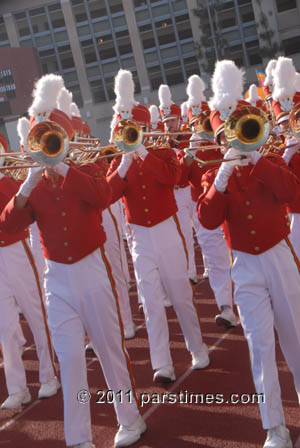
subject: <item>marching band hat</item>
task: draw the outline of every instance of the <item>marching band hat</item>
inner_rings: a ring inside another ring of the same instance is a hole
[[[116,95],[116,100],[113,109],[117,117],[118,121],[125,119],[132,119],[140,123],[150,125],[150,113],[147,107],[140,104],[134,99],[134,84],[132,75],[131,71],[120,69],[115,78],[114,91]]]
[[[172,100],[171,96],[171,92],[168,85],[165,84],[161,84],[158,91],[159,100],[160,102],[159,107],[162,119],[163,123],[164,122],[170,119],[177,118],[181,119],[181,109],[179,105],[175,104]]]
[[[30,122],[26,117],[22,117],[18,119],[17,128],[17,132],[20,138],[20,148],[22,152],[26,152],[27,151],[26,144],[27,138],[30,128]]]
[[[234,61],[228,60],[216,61],[215,69],[212,78],[211,84],[213,95],[207,104],[211,110],[210,116],[211,126],[218,141],[218,139],[222,131],[224,130],[225,122],[229,115],[240,105],[248,105],[248,102],[242,100],[243,96],[244,71],[235,65]]]
[[[273,59],[271,59],[268,63],[265,70],[266,76],[264,83],[263,89],[265,98],[268,100],[272,98],[273,86],[273,73],[277,63],[277,60]]]
[[[71,140],[73,136],[73,129],[71,120],[67,114],[57,108],[57,100],[60,92],[64,85],[62,77],[54,74],[47,74],[40,78],[35,85],[33,93],[33,102],[28,111],[30,118],[30,126],[31,128],[36,124],[42,121],[49,120],[53,121],[63,127],[67,134],[69,139]]]
[[[160,118],[161,118],[160,115],[158,108],[156,105],[151,105],[149,108],[150,115],[151,121],[151,127],[152,131],[157,132],[164,132],[164,126]]]
[[[291,58],[279,57],[275,68],[273,72],[273,77],[274,83],[272,107],[273,109],[277,124],[289,119],[290,112],[294,105],[298,103],[300,99],[300,92],[297,92],[296,81],[296,70]]]
[[[210,110],[204,94],[205,84],[199,75],[195,74],[191,76],[189,76],[188,83],[186,91],[188,96],[187,104],[188,108],[188,114],[189,124],[191,125],[204,110]]]

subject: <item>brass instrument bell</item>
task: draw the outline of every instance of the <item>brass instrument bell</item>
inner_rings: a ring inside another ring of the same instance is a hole
[[[248,152],[256,150],[266,143],[270,133],[270,123],[265,113],[259,108],[249,105],[242,105],[233,111],[227,119],[225,123],[224,133],[228,143],[230,146],[241,151]]]

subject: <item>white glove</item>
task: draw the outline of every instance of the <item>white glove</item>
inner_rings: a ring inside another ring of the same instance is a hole
[[[226,189],[229,179],[236,165],[243,166],[248,165],[250,160],[248,159],[241,159],[240,157],[246,155],[240,151],[233,148],[230,148],[226,153],[223,160],[234,159],[238,160],[231,160],[227,162],[222,162],[214,182],[215,187],[218,191],[223,193]]]
[[[30,168],[26,179],[19,189],[18,194],[20,194],[26,197],[29,197],[32,191],[36,186],[39,182],[42,176],[43,171],[45,167],[32,167],[34,168]]]
[[[287,147],[282,157],[288,165],[290,161],[293,156],[300,148],[300,142],[294,137],[287,140]],[[299,143],[298,145],[296,144]],[[297,146],[294,146],[295,145]]]
[[[122,157],[121,162],[117,170],[120,177],[123,178],[125,177],[128,170],[133,160],[133,154],[134,153],[130,152],[126,154],[123,154]]]
[[[141,144],[136,150],[136,154],[143,160],[147,157],[148,153],[148,152],[143,144]]]
[[[66,176],[70,167],[66,164],[62,162],[61,162],[54,166],[53,165],[53,170],[57,173],[63,177],[67,177]]]
[[[260,158],[261,158],[262,154],[257,151],[250,151],[252,152],[248,152],[244,153],[247,158],[247,159],[244,159],[244,162],[248,159],[250,163],[252,163],[254,165],[257,163]]]

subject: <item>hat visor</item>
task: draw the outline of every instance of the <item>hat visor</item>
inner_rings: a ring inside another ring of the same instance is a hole
[[[164,122],[165,122],[171,119],[177,118],[179,119],[181,118],[177,115],[171,115],[166,117],[161,121]]]
[[[279,121],[278,119],[277,124],[279,124],[289,119],[289,114],[287,114],[279,118]]]

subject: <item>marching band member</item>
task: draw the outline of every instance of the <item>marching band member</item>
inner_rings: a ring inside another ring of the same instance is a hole
[[[272,100],[273,84],[273,73],[277,63],[277,60],[273,59],[271,59],[268,63],[265,70],[266,76],[264,80],[264,85],[263,89],[264,93],[264,96],[268,102]]]
[[[181,125],[180,129],[181,131],[185,131],[188,126],[188,120],[187,109],[188,111],[187,101],[186,101],[182,103],[180,107],[181,111]]]
[[[170,351],[168,325],[164,306],[160,296],[163,287],[172,303],[180,323],[188,349],[192,355],[193,368],[203,368],[209,364],[208,350],[202,339],[198,316],[193,299],[193,290],[188,279],[187,262],[182,236],[176,215],[177,208],[172,187],[179,181],[181,169],[172,149],[159,147],[146,148],[141,143],[135,151],[114,159],[110,167],[108,179],[114,193],[119,192],[114,199],[124,198],[127,221],[132,235],[132,255],[139,291],[142,298],[149,341],[152,367],[155,371],[154,382],[168,382],[176,380]],[[148,126],[150,122],[149,110],[135,101],[132,74],[126,70],[120,70],[115,79],[116,102],[113,108],[119,119],[131,118]]]
[[[102,223],[106,236],[106,240],[104,246],[109,261],[112,269],[112,273],[114,277],[119,300],[120,308],[124,329],[124,333],[125,339],[130,339],[134,337],[136,332],[136,327],[133,321],[127,282],[126,275],[126,267],[128,267],[123,239],[121,237],[121,226],[120,228],[121,219],[119,201],[111,204],[102,212]],[[109,167],[107,159],[100,159],[96,162],[102,173],[105,177]]]
[[[257,88],[256,84],[251,84],[249,88],[249,95],[247,99],[245,100],[248,102],[254,107],[260,108],[261,109],[266,113],[268,112],[266,107],[260,96],[258,95]]]
[[[229,328],[237,325],[236,317],[233,311],[232,294],[232,282],[230,272],[231,265],[230,256],[221,227],[213,230],[209,230],[202,226],[197,217],[197,201],[199,196],[202,192],[201,179],[204,173],[209,169],[209,165],[201,167],[189,157],[185,157],[184,162],[189,165],[187,174],[191,187],[191,195],[193,202],[193,213],[197,239],[205,259],[208,271],[209,282],[214,294],[220,313],[215,316],[216,324]],[[187,92],[188,96],[188,109],[189,125],[193,128],[201,116],[203,121],[202,126],[205,125],[204,120],[209,120],[209,115],[204,118],[209,111],[209,107],[206,101],[204,94],[205,85],[201,78],[197,75],[192,75],[188,80]],[[201,138],[197,132],[194,133],[191,140],[191,146],[199,147],[204,146],[211,145],[212,141],[209,138],[210,134],[207,130],[201,133],[207,138]],[[195,155],[202,160],[218,160],[222,156],[219,149],[209,150],[207,151],[199,149]]]
[[[193,284],[197,284],[197,274],[195,260],[195,255],[193,229],[193,223],[192,218],[193,214],[193,210],[189,184],[187,180],[182,178],[174,187],[174,194],[178,209],[177,215],[185,240],[188,253],[188,266],[189,278]],[[166,132],[174,133],[179,132],[181,120],[181,108],[176,104],[172,100],[171,94],[169,86],[161,84],[159,88],[158,93],[160,104],[159,106],[163,124],[164,124]],[[190,135],[175,135],[169,139],[169,143],[172,149],[177,153],[182,149],[188,145]]]
[[[20,348],[24,341],[19,321],[19,309],[23,313],[33,334],[40,366],[39,371],[39,378],[41,385],[37,398],[46,398],[56,394],[59,387],[56,374],[46,317],[37,270],[30,248],[25,240],[29,233],[23,229],[13,234],[2,231],[0,245],[0,261],[1,265],[0,274],[1,291],[0,296],[0,342],[3,354],[5,378],[9,396],[1,405],[1,409],[15,409],[31,401],[31,395],[27,387],[26,374],[22,359],[22,352]],[[0,211],[2,211],[6,204],[18,189],[19,183],[13,179],[0,173]],[[7,143],[5,137],[0,135],[0,140],[7,153]]]
[[[293,376],[298,397],[300,400],[300,304],[299,300],[300,288],[299,266],[296,262],[288,237],[290,231],[288,218],[286,214],[286,203],[292,202],[299,192],[300,182],[287,168],[285,164],[279,156],[262,157],[258,151],[242,152],[232,148],[225,155],[224,159],[238,159],[221,163],[220,167],[207,172],[203,179],[204,194],[199,198],[198,215],[201,223],[210,230],[223,225],[227,242],[232,251],[233,260],[232,273],[234,284],[234,298],[239,310],[240,318],[249,347],[253,378],[257,393],[264,394],[264,401],[259,404],[263,426],[269,432],[263,448],[292,448],[289,432],[286,428],[275,356],[274,326],[277,331],[284,356]],[[231,80],[232,85],[236,85],[235,75],[239,70],[232,61],[217,61],[213,79],[218,78],[219,88],[210,103],[213,107],[215,96],[219,96],[218,109],[211,112],[211,123],[215,132],[219,132],[220,141],[225,143],[224,120],[241,104],[237,101],[232,101],[232,91],[226,90],[227,81],[224,76]]]
[[[291,58],[279,57],[276,67],[273,73],[274,84],[272,105],[276,121],[280,128],[282,133],[286,135],[285,142],[287,147],[282,156],[292,172],[300,179],[300,156],[299,152],[300,146],[300,141],[293,136],[289,135],[291,132],[289,126],[289,122],[290,112],[294,105],[300,102],[300,91],[297,92],[296,79],[296,71]],[[300,257],[300,233],[299,229],[300,223],[300,196],[297,196],[293,202],[288,204],[288,211],[290,215],[291,225],[291,229],[290,240],[296,253],[298,258]]]
[[[20,189],[7,205],[1,216],[1,231],[20,232],[36,219],[38,225],[46,261],[45,286],[47,301],[48,319],[54,346],[59,360],[64,400],[65,437],[67,445],[79,448],[93,448],[92,440],[89,404],[81,404],[78,394],[83,390],[88,390],[87,375],[84,347],[85,333],[87,333],[101,362],[108,388],[115,392],[133,390],[133,397],[136,398],[134,388],[129,358],[124,346],[123,333],[115,284],[104,249],[105,235],[101,222],[101,210],[106,208],[110,200],[110,189],[105,179],[94,165],[78,166],[68,166],[62,162],[51,168],[32,168]],[[62,125],[71,140],[73,133],[71,121],[66,114],[56,109],[53,92],[58,76],[50,74],[43,77],[37,82],[33,104],[29,110],[32,127],[44,116]],[[115,447],[128,446],[138,440],[147,427],[139,413],[136,399],[132,402],[115,400],[114,404],[120,428],[115,437]]]

